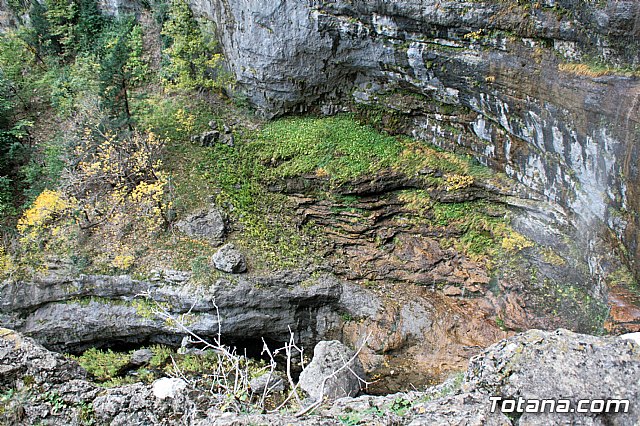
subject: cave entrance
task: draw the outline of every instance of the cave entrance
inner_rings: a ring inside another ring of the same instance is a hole
[[[187,343],[184,335],[156,335],[134,340],[117,340],[103,341],[68,349],[67,353],[80,363],[94,381],[103,383],[107,386],[134,382],[139,380],[150,382],[158,378],[176,374],[183,375],[196,374],[204,376],[217,370],[216,362],[221,362],[214,349],[208,348],[206,344],[192,340]],[[286,358],[285,343],[272,338],[232,337],[222,336],[221,342],[232,354],[246,360],[241,362],[250,371],[255,374],[263,369],[268,371],[273,357],[276,371],[285,377],[288,367],[293,380],[297,380],[302,370],[301,354],[295,349],[291,351],[290,361]],[[212,345],[215,338],[208,336],[201,338]]]

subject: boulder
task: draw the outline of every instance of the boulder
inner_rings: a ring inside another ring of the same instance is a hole
[[[212,257],[212,262],[216,269],[229,273],[244,273],[247,269],[246,260],[244,255],[238,250],[237,250],[233,244],[226,244],[215,253]]]
[[[335,341],[322,341],[315,346],[313,360],[302,372],[299,379],[299,385],[314,400],[325,399],[333,400],[345,397],[355,397],[360,391],[365,375],[362,365],[357,358],[353,359],[355,352],[350,349],[340,342]]]
[[[212,147],[220,138],[220,134],[221,133],[216,130],[211,130],[213,131],[207,131],[200,135],[200,143],[202,147]]]
[[[629,399],[630,412],[625,414],[604,413],[591,415],[574,413],[543,415],[536,413],[523,413],[519,424],[558,424],[558,417],[562,415],[562,424],[594,424],[625,425],[640,424],[640,347],[633,342],[615,337],[600,337],[574,333],[567,330],[560,329],[554,332],[531,330],[495,344],[471,360],[465,382],[465,388],[511,400],[554,399],[566,399],[571,401],[571,408],[575,409],[578,400],[596,400]]]
[[[235,141],[233,133],[225,133],[227,134],[222,134],[219,139],[220,143],[224,144],[230,147],[234,147],[235,145]]]
[[[142,349],[132,352],[129,363],[133,366],[137,367],[142,366],[148,364],[151,360],[154,354],[150,349]]]
[[[221,244],[224,238],[226,230],[226,224],[223,214],[217,208],[212,208],[208,210],[200,210],[177,222],[175,226],[181,232],[191,237],[205,239],[217,245]]]
[[[74,361],[68,359],[59,354],[51,352],[38,344],[32,339],[8,329],[0,328],[0,389],[8,389],[17,387],[27,377],[31,377],[34,383],[46,389],[54,385],[66,383],[75,379],[82,379],[86,378],[86,372]]]
[[[154,396],[159,399],[173,398],[187,387],[187,383],[182,379],[176,378],[165,378],[167,377],[155,380],[152,387]]]
[[[227,124],[223,124],[222,128],[220,128],[215,120],[212,120],[208,123],[211,130],[203,132],[202,134],[191,136],[191,142],[199,145],[203,147],[211,147],[218,143],[224,144],[233,147],[234,145],[234,138],[232,130]]]

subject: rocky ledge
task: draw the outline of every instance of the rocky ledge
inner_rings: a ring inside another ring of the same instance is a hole
[[[30,337],[52,350],[79,353],[91,347],[130,347],[159,343],[178,346],[186,332],[167,317],[179,320],[193,332],[206,339],[216,338],[219,329],[225,343],[260,352],[263,338],[277,345],[288,341],[292,331],[297,342],[308,351],[319,341],[336,339],[357,348],[368,335],[368,344],[361,354],[365,372],[380,379],[375,386],[382,392],[405,389],[426,384],[451,372],[466,368],[469,359],[481,349],[509,335],[498,326],[491,312],[472,306],[467,308],[429,288],[402,284],[401,291],[391,286],[364,287],[336,278],[333,274],[318,270],[308,272],[284,271],[263,276],[244,274],[220,278],[211,286],[196,285],[187,280],[188,274],[166,271],[158,278],[137,281],[129,276],[51,276],[30,281],[8,281],[0,284],[0,323]]]
[[[636,342],[615,337],[600,337],[578,334],[562,329],[552,332],[532,330],[499,342],[474,357],[464,377],[453,378],[438,386],[419,391],[383,396],[346,397],[299,416],[282,413],[240,415],[211,408],[220,396],[196,391],[187,385],[166,387],[164,383],[178,383],[178,379],[163,379],[151,385],[139,383],[108,389],[101,388],[86,380],[86,374],[75,362],[47,350],[31,339],[7,329],[0,329],[0,390],[2,394],[0,413],[3,421],[15,425],[37,424],[52,425],[110,424],[115,425],[146,424],[185,425],[269,425],[292,424],[317,425],[363,424],[374,425],[534,425],[577,424],[600,425],[636,425],[640,420],[640,346]],[[505,415],[497,409],[492,412],[492,395],[506,400],[561,399],[570,401],[570,413],[544,414],[512,412]],[[609,401],[613,399],[629,400],[629,410],[625,413],[578,414],[572,411],[580,399]]]

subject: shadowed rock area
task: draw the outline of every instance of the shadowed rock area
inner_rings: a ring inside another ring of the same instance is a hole
[[[180,319],[193,332],[205,338],[215,339],[219,325],[223,340],[230,343],[254,341],[257,349],[262,347],[261,338],[276,342],[287,342],[291,328],[297,341],[309,351],[319,340],[336,338],[357,348],[369,336],[360,356],[367,374],[382,376],[371,390],[399,389],[431,383],[450,371],[465,368],[468,358],[485,346],[507,335],[486,313],[474,308],[461,306],[425,289],[404,286],[402,295],[393,289],[367,289],[341,281],[329,274],[311,274],[304,272],[284,272],[266,277],[242,277],[233,282],[222,280],[209,287],[138,281],[129,277],[83,276],[76,279],[56,278],[31,282],[6,282],[1,286],[2,323],[31,337],[52,350],[80,352],[92,347],[133,346],[151,343],[179,345],[186,332],[165,319],[162,312]]]

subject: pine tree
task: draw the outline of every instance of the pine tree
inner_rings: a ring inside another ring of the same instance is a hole
[[[22,139],[27,133],[27,128],[31,123],[25,120],[16,120],[14,116],[14,111],[16,106],[14,100],[14,89],[11,83],[4,75],[0,67],[0,216],[15,213],[13,195],[14,183],[14,177],[17,166],[21,164],[25,159],[26,151],[25,147],[22,143]]]
[[[215,53],[215,42],[206,40],[186,0],[173,0],[169,13],[169,18],[164,24],[162,34],[169,38],[170,46],[163,52],[168,59],[168,63],[164,70],[165,74],[164,81],[167,86],[185,90],[202,89],[220,89],[224,84],[223,79],[217,77],[222,74],[222,55]]]
[[[65,59],[71,57],[75,52],[77,47],[76,42],[75,24],[77,23],[78,10],[78,6],[74,1],[62,0],[45,0],[46,10],[44,14],[49,25],[50,36],[60,55]]]
[[[142,35],[141,28],[135,22],[134,18],[124,18],[112,26],[111,30],[105,34],[103,55],[101,60],[100,89],[103,100],[103,105],[111,114],[115,121],[116,126],[127,126],[131,130],[130,91],[145,78],[148,68],[142,57]]]
[[[56,55],[60,53],[61,47],[57,39],[52,35],[49,20],[47,19],[45,6],[38,1],[33,1],[31,9],[29,13],[32,27],[30,34],[26,41],[35,49],[39,57],[55,54]]]
[[[79,0],[79,5],[78,22],[74,29],[80,50],[85,52],[89,52],[95,48],[95,44],[109,19],[102,14],[98,7],[96,0]]]

